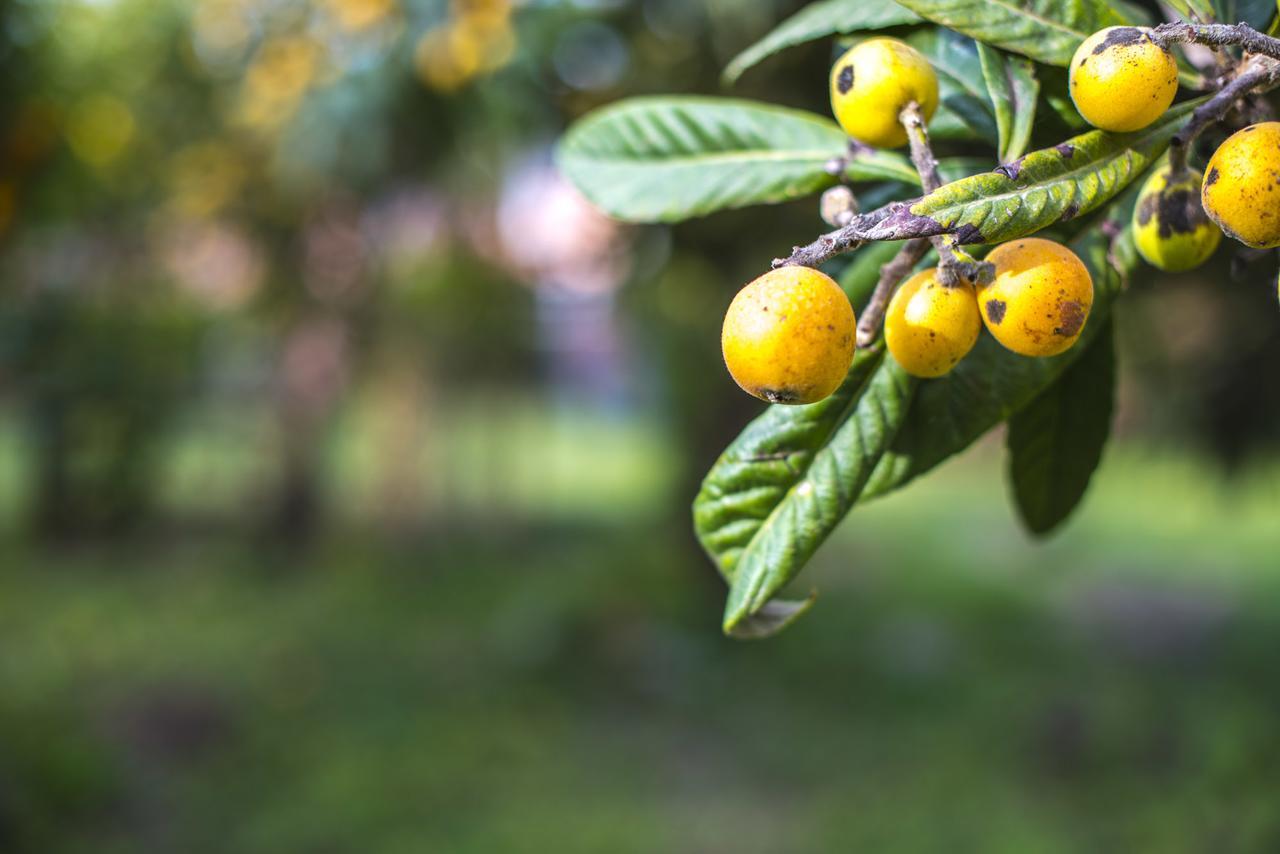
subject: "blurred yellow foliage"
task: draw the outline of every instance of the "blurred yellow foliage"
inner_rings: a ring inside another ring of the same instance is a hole
[[[450,17],[447,22],[424,33],[415,47],[414,60],[420,78],[429,88],[446,92],[456,91],[477,76],[497,70],[510,62],[515,53],[516,37],[510,22],[511,6],[508,0],[452,0]]]
[[[316,78],[321,66],[322,46],[312,39],[301,36],[283,36],[270,39],[264,43],[245,75],[241,106],[241,117],[246,124],[263,129],[273,128],[289,118],[304,93]]]
[[[207,217],[222,208],[239,193],[244,184],[247,171],[239,155],[231,146],[219,141],[207,141],[186,146],[171,157],[168,173],[172,205],[178,212],[191,217]]]
[[[389,17],[396,7],[394,0],[327,0],[326,6],[340,27],[348,31],[357,31],[366,29],[379,23]]]
[[[74,153],[84,162],[97,167],[105,166],[120,156],[133,138],[136,128],[134,116],[129,106],[118,98],[105,94],[96,94],[84,98],[73,105],[68,117],[66,132],[68,141]]]

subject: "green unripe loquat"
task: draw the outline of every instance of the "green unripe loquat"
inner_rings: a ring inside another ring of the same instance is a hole
[[[830,78],[830,94],[833,113],[838,122],[849,136],[870,146],[881,148],[898,148],[907,142],[907,135],[899,120],[900,112],[912,101],[918,102],[926,122],[932,117],[940,101],[937,76],[926,57],[910,45],[892,38],[876,37],[859,43],[844,54],[833,66]]]
[[[1152,41],[1150,29],[1119,25],[1094,33],[1078,47],[1070,63],[1069,80],[1070,93],[1078,111],[1091,124],[1107,131],[1128,132],[1145,128],[1163,115],[1172,103],[1178,89],[1178,68],[1172,53]]]
[[[984,259],[995,266],[994,280],[978,290],[978,303],[986,328],[1007,349],[1025,356],[1040,357],[1058,355],[1073,346],[1085,326],[1093,301],[1093,283],[1088,269],[1071,250],[1055,242],[1039,238],[1024,238],[999,245]]]
[[[772,403],[803,404],[816,402],[832,394],[848,373],[855,347],[855,315],[849,300],[837,283],[820,271],[800,266],[787,266],[769,271],[743,288],[733,300],[725,316],[722,332],[722,351],[727,368],[739,386],[753,396]]]
[[[884,331],[887,346],[894,359],[911,375],[923,378],[939,377],[949,373],[974,346],[981,332],[982,324],[973,286],[963,282],[955,286],[945,286],[939,280],[936,268],[919,272],[903,283],[894,295],[887,309]]]
[[[1204,210],[1227,235],[1251,247],[1262,249],[1280,247],[1280,122],[1267,122],[1249,126],[1231,136],[1217,150],[1209,161],[1203,182],[1201,196]]]
[[[1203,210],[1200,197],[1201,173],[1188,169],[1176,177],[1168,166],[1151,175],[1143,187],[1134,210],[1132,225],[1137,250],[1146,261],[1159,269],[1170,272],[1181,272],[1200,266],[1215,252],[1221,240],[1222,232]]]

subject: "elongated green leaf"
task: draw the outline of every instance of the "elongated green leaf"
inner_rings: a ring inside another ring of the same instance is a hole
[[[869,239],[902,239],[946,233],[955,234],[961,243],[997,243],[1023,236],[1096,210],[1112,199],[1164,152],[1172,135],[1180,129],[1199,100],[1173,107],[1160,121],[1137,133],[1116,134],[1095,130],[1048,149],[1037,151],[995,170],[948,184],[914,203],[905,203],[867,232]]]
[[[931,134],[937,138],[976,139],[997,143],[998,131],[990,95],[985,84],[977,46],[972,39],[946,29],[927,27],[912,34],[905,40],[928,58],[938,77],[940,106],[929,126]]]
[[[726,497],[734,504],[751,495],[754,510],[767,510],[749,539],[733,555],[733,577],[724,615],[724,631],[731,632],[742,621],[758,611],[795,576],[856,501],[908,410],[916,382],[879,348],[858,354],[871,370],[865,385],[850,395],[848,415],[812,454],[805,465],[794,462],[801,476],[781,494],[763,494],[761,486],[721,494],[718,480],[704,484],[708,514],[694,517],[699,522],[714,521],[715,509]],[[722,535],[717,532],[703,542],[716,542]],[[713,528],[699,528],[709,534]]]
[[[1255,29],[1265,32],[1270,22],[1277,12],[1277,4],[1271,0],[1213,0],[1212,4],[1218,21],[1225,23],[1247,23]]]
[[[1022,155],[1028,146],[1036,113],[1039,85],[1032,63],[1026,59],[1006,55],[989,45],[978,43],[977,48],[998,130],[1000,163],[1009,163]]]
[[[1130,242],[1127,230],[1137,186],[1108,210],[1105,219],[1092,223],[1070,245],[1090,270],[1095,290],[1093,307],[1078,344],[1066,353],[1050,358],[1026,358],[1004,349],[990,335],[983,335],[971,353],[948,376],[921,384],[908,415],[863,493],[863,501],[890,493],[967,447],[993,427],[1017,413],[1066,370],[1105,328],[1124,275],[1128,275],[1137,265],[1136,253],[1124,247]],[[1126,229],[1114,242],[1107,234],[1116,232]]]
[[[1135,23],[1108,0],[900,0],[901,4],[930,20],[986,43],[1021,54],[1046,64],[1066,66],[1080,43],[1090,35],[1105,27]]]
[[[833,35],[881,29],[918,22],[920,17],[892,0],[820,0],[810,4],[780,24],[766,36],[736,56],[724,70],[723,77],[726,83],[732,83],[744,72],[764,59],[783,50],[806,42]]]
[[[847,138],[832,120],[814,114],[738,100],[695,97],[629,99],[592,113],[573,126],[558,145],[557,162],[563,173],[589,200],[613,217],[636,222],[673,222],[728,208],[784,201],[813,193],[835,183],[824,167],[832,157],[846,153]],[[850,160],[847,173],[852,180],[912,180],[914,172],[902,154],[866,150]]]
[[[1039,536],[1046,536],[1068,517],[1082,499],[1109,436],[1113,409],[1116,369],[1113,332],[1109,317],[1079,358],[1066,369],[1061,376],[1008,422],[1009,482],[1019,514],[1028,530]]]

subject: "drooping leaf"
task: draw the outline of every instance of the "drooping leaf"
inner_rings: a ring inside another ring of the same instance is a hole
[[[847,137],[832,120],[811,113],[738,100],[697,97],[641,98],[626,100],[587,115],[567,132],[557,150],[557,163],[564,174],[592,202],[613,217],[636,222],[678,221],[723,209],[784,201],[813,193],[835,183],[824,167],[832,157],[846,153]],[[898,153],[866,150],[850,160],[846,174],[853,180],[913,181],[914,171],[904,157]]]
[[[1095,32],[1106,27],[1136,23],[1116,4],[1108,0],[900,0],[901,4],[927,19],[986,43],[1015,52],[1047,64],[1066,66],[1080,43]]]
[[[1062,375],[1009,421],[1007,437],[1010,487],[1020,516],[1028,530],[1039,537],[1047,535],[1069,516],[1083,497],[1109,436],[1114,400],[1116,366],[1112,322],[1107,318],[1090,344]]]
[[[881,29],[918,22],[920,18],[911,11],[891,0],[819,0],[808,5],[784,21],[763,38],[733,58],[723,72],[723,80],[731,84],[747,70],[769,56],[799,44],[833,35]]]
[[[976,43],[970,38],[946,29],[927,27],[913,33],[905,40],[928,58],[938,77],[940,106],[929,125],[930,133],[938,139],[976,139],[996,143],[998,138],[996,118],[985,81]]]
[[[1022,155],[1028,146],[1035,117],[1039,88],[1033,63],[1020,57],[1009,56],[986,44],[978,43],[977,48],[998,131],[1000,158],[1001,163],[1009,163]]]
[[[1198,100],[1176,106],[1157,122],[1142,131],[1122,135],[1094,130],[1052,148],[1036,151],[993,171],[953,182],[913,203],[905,203],[890,212],[882,222],[866,231],[870,239],[902,239],[946,233],[955,234],[960,243],[998,243],[1030,234],[1059,222],[1071,220],[1104,206],[1163,153],[1172,135],[1184,124]]]
[[[855,358],[866,366],[865,382],[851,390],[834,432],[810,435],[806,453],[798,455],[789,441],[777,448],[781,472],[766,480],[758,468],[760,456],[741,457],[730,449],[703,486],[695,506],[695,525],[705,547],[723,562],[732,579],[723,622],[726,633],[766,605],[781,588],[791,581],[856,501],[909,408],[916,382],[878,347],[861,351]],[[770,447],[778,437],[770,436],[763,444]],[[724,525],[726,518],[734,519],[736,524]]]

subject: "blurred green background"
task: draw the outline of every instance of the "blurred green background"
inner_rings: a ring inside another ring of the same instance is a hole
[[[1062,535],[1042,546],[1023,535],[1004,497],[998,434],[905,492],[858,510],[801,579],[822,593],[809,617],[769,643],[729,642],[717,630],[724,589],[690,535],[688,506],[703,471],[758,407],[734,388],[718,359],[719,320],[733,293],[781,250],[821,230],[814,200],[663,227],[625,227],[597,216],[553,171],[550,146],[572,118],[631,93],[716,92],[723,63],[801,3],[773,0],[8,0],[0,41],[0,852],[327,852],[1280,851],[1280,455],[1280,325],[1273,258],[1224,249],[1197,274],[1134,280],[1120,310],[1122,377],[1116,435],[1086,504]],[[825,112],[826,43],[770,60],[741,81],[740,95]]]

